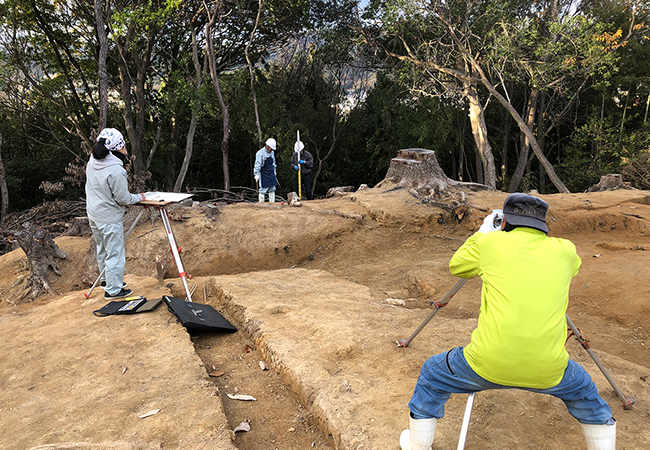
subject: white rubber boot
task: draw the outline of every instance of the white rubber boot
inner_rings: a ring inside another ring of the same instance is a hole
[[[259,202],[264,202],[265,200],[265,194],[261,194],[260,192],[258,199],[259,197]]]
[[[588,450],[615,450],[616,446],[616,422],[612,425],[593,425],[581,424],[582,429],[584,434]]]
[[[410,428],[402,431],[400,438],[400,446],[402,450],[430,450],[434,439],[436,424],[438,419],[413,419],[411,416],[410,421]]]
[[[269,202],[271,202],[271,203],[275,202],[275,191],[268,193],[269,197]]]

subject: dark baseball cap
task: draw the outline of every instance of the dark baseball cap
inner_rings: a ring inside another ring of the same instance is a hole
[[[504,203],[503,210],[505,218],[508,224],[533,228],[543,231],[547,234],[548,230],[545,221],[546,213],[548,209],[548,204],[542,199],[527,194],[519,193],[513,193],[507,197]]]

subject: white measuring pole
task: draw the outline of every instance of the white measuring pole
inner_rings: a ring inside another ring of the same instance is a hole
[[[465,447],[466,440],[468,432],[469,424],[472,411],[475,394],[476,393],[472,392],[468,396],[467,402],[463,419],[457,450],[463,450]]]

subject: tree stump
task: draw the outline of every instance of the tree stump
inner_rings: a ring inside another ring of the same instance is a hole
[[[294,192],[289,192],[287,199],[289,206],[299,207],[302,206],[300,199],[296,193]]]
[[[219,214],[221,214],[219,207],[213,204],[208,203],[203,207],[203,212],[207,218],[214,221]]]
[[[424,188],[434,191],[438,195],[444,195],[448,184],[448,178],[438,164],[434,151],[425,149],[416,148],[399,150],[397,156],[391,160],[387,173],[384,180],[392,182],[402,187],[413,188],[419,191]]]
[[[387,182],[396,184],[398,188],[407,188],[410,194],[422,202],[443,209],[460,222],[466,214],[468,209],[464,189],[468,189],[473,191],[490,189],[488,186],[477,183],[458,182],[447,177],[437,161],[434,151],[420,148],[398,150],[397,156],[392,159],[385,177],[376,187],[380,186]]]
[[[329,198],[335,196],[341,196],[351,192],[354,192],[354,186],[343,186],[341,187],[334,187],[329,189],[326,194],[326,198]]]
[[[602,176],[598,184],[594,185],[587,189],[587,192],[600,192],[609,190],[622,189],[634,189],[629,182],[623,182],[622,175],[620,174],[610,174]]]
[[[86,236],[92,233],[91,229],[89,225],[88,217],[75,217],[72,222],[72,223],[66,232],[61,235],[68,236]]]
[[[44,292],[51,294],[55,293],[50,284],[48,278],[48,274],[50,269],[57,275],[61,275],[60,270],[54,258],[65,259],[67,256],[54,242],[49,232],[43,229],[37,229],[27,222],[24,226],[24,230],[14,234],[14,236],[27,256],[30,269],[30,275],[27,282],[28,290],[31,286],[31,297],[35,298]]]

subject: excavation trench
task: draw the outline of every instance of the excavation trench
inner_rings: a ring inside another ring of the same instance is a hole
[[[290,386],[299,386],[298,380],[287,379],[280,368],[264,357],[269,354],[263,342],[256,342],[238,320],[237,314],[232,314],[234,307],[215,297],[214,281],[209,277],[193,278],[193,283],[202,288],[197,289],[193,301],[214,305],[223,316],[238,328],[237,333],[203,333],[191,334],[191,340],[197,354],[201,359],[212,384],[217,390],[231,431],[239,427],[246,429],[230,434],[238,450],[311,449],[331,450],[331,437],[324,435],[318,419],[298,400],[293,389],[284,384],[286,380]],[[176,282],[172,288],[172,295],[184,298],[184,291]],[[238,394],[252,396],[256,400],[246,401],[232,399],[228,396]],[[203,285],[206,291],[207,296],[203,295]]]
[[[214,306],[239,329],[238,333],[205,335],[191,339],[175,318],[161,307],[152,313],[96,318],[91,312],[107,304],[99,290],[87,301],[83,295],[89,286],[80,284],[89,244],[87,237],[60,237],[55,240],[69,256],[60,263],[62,276],[50,278],[59,295],[16,306],[8,298],[0,297],[3,365],[0,369],[0,421],[16,433],[0,436],[0,448],[20,450],[44,445],[70,443],[74,448],[169,449],[244,449],[396,449],[400,431],[408,425],[408,402],[422,364],[429,356],[467,343],[478,316],[481,280],[472,278],[406,349],[398,349],[395,340],[408,337],[431,311],[430,301],[439,299],[457,282],[447,269],[450,256],[479,225],[487,210],[500,207],[507,194],[498,192],[468,193],[469,210],[460,223],[450,221],[438,210],[415,199],[406,190],[370,189],[339,198],[306,202],[301,209],[277,205],[230,205],[211,218],[192,208],[172,218],[174,231],[195,288],[194,300]],[[566,344],[570,355],[587,369],[618,421],[620,448],[650,448],[648,345],[650,314],[646,293],[650,290],[650,209],[645,192],[614,192],[543,196],[549,203],[549,235],[572,239],[584,263],[571,286],[568,315],[588,336],[591,345],[620,388],[638,401],[632,411],[623,411],[616,394],[583,349],[572,339]],[[579,426],[559,400],[520,391],[483,392],[476,396],[466,449],[585,448]],[[143,221],[127,244],[127,283],[138,294],[157,299],[170,291],[158,284],[155,256],[170,257],[164,231]],[[466,396],[452,395],[437,429],[434,448],[456,448]],[[0,257],[0,290],[4,292],[27,270],[18,251]],[[172,265],[165,278],[175,296],[185,297]],[[232,429],[249,419],[251,431],[236,433],[232,442]],[[244,403],[227,395],[252,395],[258,400]],[[262,360],[270,367],[264,372],[258,362]]]

